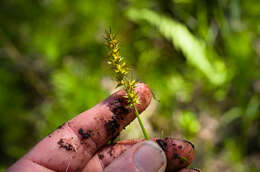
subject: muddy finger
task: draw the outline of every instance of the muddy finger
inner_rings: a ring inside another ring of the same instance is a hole
[[[40,142],[27,154],[9,169],[11,171],[15,168],[23,168],[26,163],[24,162],[28,161],[42,167],[56,171],[80,171],[91,158],[99,148],[106,144],[109,140],[118,135],[118,133],[136,117],[133,109],[128,107],[127,99],[123,96],[127,95],[123,89],[110,96],[105,100],[94,107],[80,114],[71,120],[65,123]],[[135,90],[138,94],[140,103],[137,106],[138,111],[141,112],[148,106],[152,97],[150,89],[143,83],[137,83]]]
[[[171,138],[163,138],[165,139],[157,138],[152,138],[151,140],[157,143],[165,152],[167,159],[167,171],[172,171],[187,167],[191,163],[194,158],[194,148],[193,144],[188,141],[184,140],[177,139]],[[84,169],[83,171],[85,172],[90,171],[95,167],[97,172],[100,172],[106,167],[114,160],[135,144],[145,140],[142,139],[137,139],[139,140],[131,140],[121,141],[116,143],[112,145],[109,145],[105,147],[101,150],[89,161],[87,165]]]

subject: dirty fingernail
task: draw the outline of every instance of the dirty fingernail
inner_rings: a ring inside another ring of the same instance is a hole
[[[166,157],[163,150],[155,143],[151,141],[145,141],[135,153],[134,157],[134,161],[137,169],[141,172],[160,172],[165,170],[166,166]]]

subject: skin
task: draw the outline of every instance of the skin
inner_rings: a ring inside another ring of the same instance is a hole
[[[194,146],[189,142],[185,140],[183,140],[172,138],[163,138],[165,139],[157,138],[151,138],[151,141],[155,142],[156,144],[160,143],[159,144],[164,151],[167,159],[167,171],[175,171],[182,168],[186,167],[191,163],[194,158]],[[88,163],[89,164],[87,165],[92,167],[92,163],[99,166],[106,167],[125,152],[127,150],[135,145],[144,141],[144,139],[136,139],[134,140],[128,140],[120,141],[112,145],[108,145],[104,147],[98,152],[96,154]],[[181,157],[185,157],[184,161]]]
[[[58,128],[52,133],[42,140],[25,155],[8,169],[7,172],[26,171],[52,172],[55,171],[85,171],[94,171],[102,171],[111,164],[111,166],[119,162],[122,156],[126,159],[131,159],[135,150],[137,150],[140,145],[144,143],[143,140],[136,140],[120,142],[114,145],[106,145],[107,142],[119,134],[122,129],[128,125],[131,121],[135,119],[135,112],[127,107],[127,101],[124,97],[125,93],[124,90],[120,90],[92,108],[78,115]],[[172,139],[168,139],[165,154],[168,162],[168,171],[185,167],[191,163],[194,155],[194,151],[190,143],[180,140]],[[136,106],[140,114],[148,106],[151,100],[152,96],[150,89],[143,83],[138,83],[135,90],[139,96],[140,104]],[[184,163],[180,166],[176,165],[180,160],[172,158],[175,149],[171,143],[177,143],[182,146],[182,150],[177,150],[178,155],[185,157],[188,161]],[[107,151],[113,147],[114,154],[113,158],[104,152]],[[181,169],[185,172],[194,171],[191,169]],[[105,154],[100,162],[100,154]],[[132,163],[128,163],[129,169]],[[156,144],[156,139],[152,139]],[[124,162],[118,163],[124,165]]]

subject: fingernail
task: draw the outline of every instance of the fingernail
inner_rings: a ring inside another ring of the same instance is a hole
[[[155,143],[151,141],[145,141],[135,153],[134,157],[134,161],[136,166],[140,172],[158,172],[164,170],[166,167],[166,158],[164,153],[162,149]]]
[[[191,142],[187,140],[182,140],[185,142],[191,145],[193,149],[195,149],[195,145],[194,147],[193,143],[191,143]]]

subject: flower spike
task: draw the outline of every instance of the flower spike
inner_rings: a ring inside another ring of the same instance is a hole
[[[119,50],[119,42],[114,34],[112,34],[111,30],[107,32],[106,31],[106,35],[105,40],[106,40],[106,44],[109,50],[108,54],[109,58],[108,63],[111,67],[112,70],[115,74],[115,79],[117,83],[117,87],[123,86],[125,90],[127,95],[125,97],[128,99],[129,107],[134,109],[135,112],[140,126],[144,135],[145,139],[149,140],[149,137],[139,116],[139,112],[137,110],[136,105],[139,104],[139,98],[137,94],[135,93],[134,89],[137,82],[137,81],[129,79],[127,76],[129,69],[124,61],[124,58],[120,55]]]

